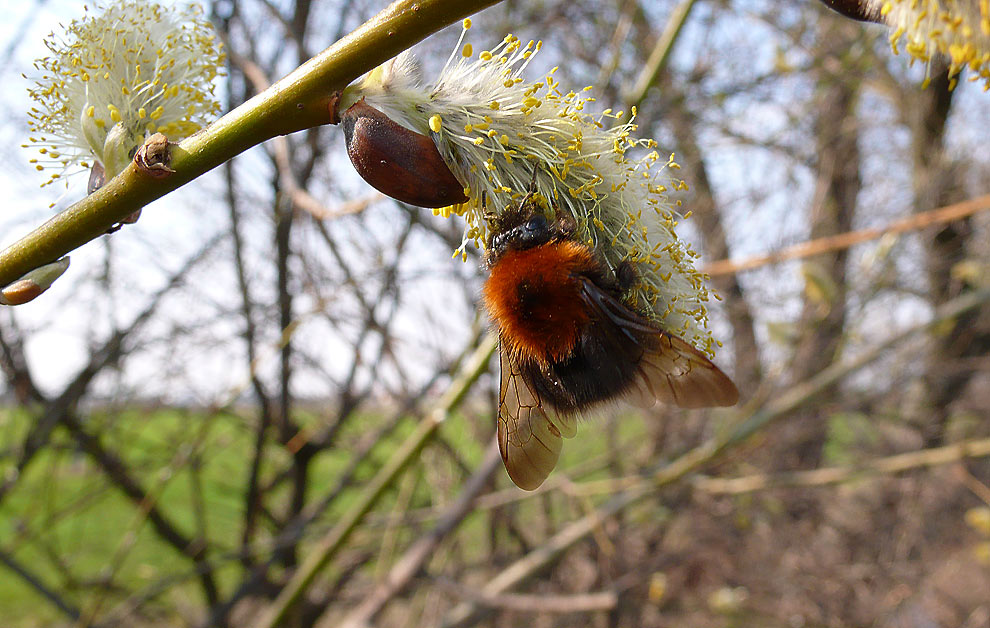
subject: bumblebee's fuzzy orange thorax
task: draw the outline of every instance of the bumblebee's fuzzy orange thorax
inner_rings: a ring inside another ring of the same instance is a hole
[[[573,241],[559,241],[523,250],[507,251],[491,269],[491,274],[484,287],[484,302],[493,321],[499,326],[501,338],[507,349],[520,359],[536,361],[542,365],[564,359],[572,353],[582,330],[589,320],[581,299],[579,275],[593,270],[596,266],[591,250]]]

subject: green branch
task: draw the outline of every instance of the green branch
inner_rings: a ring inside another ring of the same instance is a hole
[[[634,86],[624,98],[630,106],[640,106],[645,98],[649,88],[656,84],[661,73],[665,71],[674,46],[691,12],[696,0],[683,0],[673,10],[650,56],[638,76]]]
[[[310,60],[271,87],[213,123],[201,132],[173,146],[171,167],[176,171],[164,179],[155,179],[138,170],[133,163],[102,188],[73,205],[19,240],[0,253],[0,286],[6,286],[36,268],[52,262],[101,235],[138,209],[200,176],[251,147],[271,138],[331,122],[329,108],[331,97],[361,75],[435,32],[501,0],[398,0],[363,25]]]

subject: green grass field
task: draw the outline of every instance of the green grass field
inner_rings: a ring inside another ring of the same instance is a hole
[[[51,446],[39,453],[0,506],[0,546],[50,586],[84,608],[95,602],[93,592],[109,582],[135,591],[166,576],[188,572],[188,562],[157,537],[139,508],[111,484],[85,453],[78,451],[67,434],[57,429]],[[174,524],[190,538],[204,533],[215,550],[211,557],[232,566],[220,573],[221,586],[232,587],[240,567],[229,558],[239,548],[244,494],[253,439],[249,429],[230,414],[207,418],[202,414],[172,409],[150,412],[128,412],[118,415],[94,414],[87,418],[87,429],[100,434],[104,447],[120,454],[150,496]],[[43,625],[63,617],[19,578],[7,571],[0,579],[0,608],[6,625]],[[325,452],[314,461],[311,488],[314,493],[330,485],[348,461],[348,449]],[[19,443],[27,428],[27,413],[10,411],[0,413],[0,433],[5,443]],[[407,430],[399,429],[390,441],[382,444],[364,463],[363,475],[369,474]],[[262,477],[268,477],[288,454],[272,445],[266,453]],[[195,583],[185,577],[187,584],[170,591],[165,597],[199,596]],[[4,472],[12,471],[13,458],[8,450],[4,464]],[[345,493],[331,511],[345,508],[349,498]]]
[[[201,591],[188,561],[156,535],[142,510],[109,481],[87,454],[81,452],[65,430],[56,428],[50,446],[39,453],[0,505],[0,547],[73,605],[100,616],[135,592],[147,593],[166,577],[176,579],[151,603],[166,618],[181,607],[193,613],[202,607]],[[243,573],[235,555],[241,544],[243,501],[253,446],[253,427],[232,414],[207,415],[194,411],[164,409],[151,411],[97,412],[85,418],[88,432],[100,434],[103,447],[120,455],[160,510],[190,539],[205,535],[211,548],[210,559],[223,566],[217,574],[222,594],[231,591]],[[439,505],[437,491],[445,482],[451,485],[447,501],[456,495],[461,476],[448,449],[428,445],[415,469],[411,488],[398,506],[394,489],[375,508],[380,515]],[[0,566],[0,607],[5,627],[49,626],[66,618],[18,576]],[[383,420],[371,415],[355,421],[340,435],[340,448],[319,453],[311,467],[310,498],[318,498],[331,489],[352,455],[354,444]],[[312,528],[311,535],[327,529],[348,508],[364,483],[414,427],[408,419],[362,461],[354,485],[344,492]],[[484,428],[457,414],[443,425],[440,438],[455,446],[460,462],[472,468],[482,459],[483,447],[476,436]],[[605,454],[605,423],[591,420],[564,449],[561,465],[578,466]],[[18,454],[9,448],[21,442],[28,429],[29,415],[23,410],[0,411],[0,435],[4,444],[3,473],[11,474]],[[461,534],[478,540],[467,545],[480,561],[485,559],[484,512],[466,519]],[[266,480],[285,467],[289,454],[278,445],[268,444],[261,475]],[[634,444],[643,434],[642,421],[621,421],[622,440]],[[367,532],[358,531],[353,543],[374,542],[383,525],[374,515]],[[266,505],[278,513],[289,495],[284,487],[270,493]],[[556,514],[563,518],[579,516],[569,508]],[[508,480],[499,473],[499,486],[508,486]],[[270,521],[263,522],[266,532],[274,531]]]

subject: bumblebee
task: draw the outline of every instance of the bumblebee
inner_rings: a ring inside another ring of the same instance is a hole
[[[534,490],[540,486],[556,465],[563,440],[576,434],[576,418],[582,411],[613,400],[623,399],[647,409],[659,401],[687,408],[736,405],[739,397],[736,386],[713,362],[684,340],[658,327],[623,298],[637,278],[632,265],[626,261],[612,271],[589,247],[575,240],[576,225],[571,217],[546,219],[532,189],[523,199],[492,219],[493,229],[485,261],[490,273],[483,287],[483,302],[499,334],[501,374],[498,407],[498,441],[504,465],[512,481],[523,490]]]

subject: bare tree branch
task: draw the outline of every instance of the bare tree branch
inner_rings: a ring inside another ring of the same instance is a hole
[[[0,562],[23,581],[48,600],[65,615],[74,621],[78,621],[81,616],[80,610],[61,597],[57,592],[47,585],[27,568],[5,551],[0,550]]]
[[[876,239],[888,234],[904,233],[959,220],[990,209],[990,194],[932,210],[923,211],[880,227],[851,231],[806,241],[772,253],[750,257],[742,260],[725,259],[711,262],[703,266],[702,270],[710,275],[715,276],[737,273],[786,261],[810,257],[826,252],[849,248],[857,244]]]

